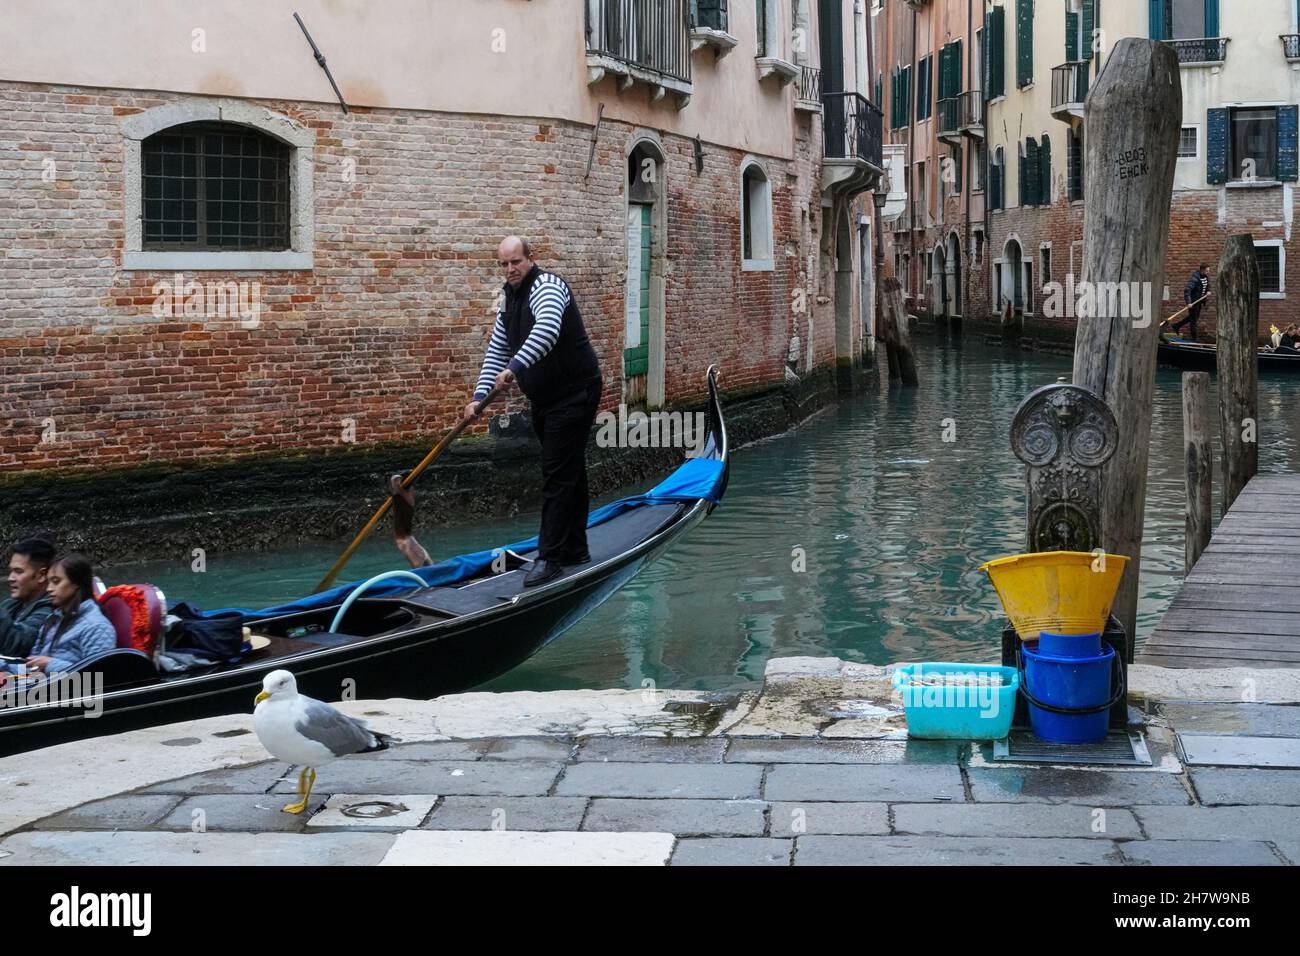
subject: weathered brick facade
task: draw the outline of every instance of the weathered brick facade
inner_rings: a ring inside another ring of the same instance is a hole
[[[604,408],[620,402],[624,314],[626,148],[635,131],[621,122],[604,122],[590,177],[584,179],[592,127],[565,122],[357,107],[346,117],[332,104],[255,101],[314,130],[315,266],[312,271],[187,274],[186,279],[259,281],[262,312],[255,328],[231,319],[154,315],[155,282],[173,282],[171,273],[123,271],[123,117],[191,97],[44,85],[0,83],[0,145],[12,159],[0,172],[0,379],[0,472],[83,469],[331,448],[353,436],[359,445],[407,440],[445,428],[468,398],[490,328],[492,299],[502,283],[494,256],[500,237],[514,231],[532,239],[538,261],[566,277],[575,291],[605,372]],[[775,272],[741,272],[739,240],[741,152],[704,143],[704,171],[696,173],[693,139],[663,134],[667,199],[665,398],[669,406],[699,398],[708,364],[720,363],[728,391],[781,383],[792,334],[791,294],[817,247],[817,230],[801,236],[800,208],[809,208],[814,231],[821,226],[817,172],[820,126],[814,119],[794,162],[760,157],[771,183]],[[811,298],[813,363],[835,362],[834,306]]]

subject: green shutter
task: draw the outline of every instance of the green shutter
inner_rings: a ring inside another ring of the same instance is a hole
[[[990,14],[988,28],[988,65],[989,73],[986,84],[987,95],[990,99],[1005,95],[1005,7],[994,7]]]
[[[962,65],[962,40],[956,40],[952,42],[950,96],[958,96],[962,91],[963,87],[962,78],[963,74]]]
[[[1039,164],[1040,168],[1039,179],[1040,190],[1038,199],[1039,205],[1051,205],[1051,157],[1050,138],[1045,135],[1039,148]]]
[[[918,120],[928,119],[931,114],[932,90],[932,58],[928,56],[919,61],[918,66],[917,93],[916,107]]]
[[[1207,111],[1206,153],[1207,157],[1207,183],[1214,185],[1226,183],[1228,176],[1228,146],[1229,110],[1225,108],[1212,108]]]
[[[1081,19],[1082,44],[1078,60],[1091,60],[1094,55],[1094,33],[1097,26],[1097,0],[1083,0]]]
[[[1025,155],[1022,166],[1024,176],[1021,190],[1022,198],[1022,205],[1039,205],[1041,194],[1041,176],[1039,150],[1038,143],[1032,136],[1026,139]]]
[[[651,236],[652,207],[648,205],[640,205],[639,243],[640,247],[639,280],[639,298],[636,304],[640,329],[640,341],[638,345],[624,349],[624,377],[644,375],[648,372],[648,352],[650,296]]]
[[[1293,105],[1278,108],[1277,131],[1277,176],[1280,181],[1294,182],[1300,179],[1300,159],[1297,149],[1300,144],[1300,132],[1298,128],[1300,117],[1300,107]]]
[[[1149,0],[1149,37],[1154,40],[1165,40],[1164,7],[1164,0]]]
[[[901,125],[899,121],[899,109],[898,105],[899,101],[899,70],[896,68],[891,75],[890,92],[890,125],[891,129],[896,129]]]
[[[913,116],[912,105],[912,67],[908,66],[902,69],[901,86],[901,112],[902,126],[910,125]]]
[[[1079,15],[1067,10],[1066,15],[1065,35],[1066,62],[1073,62],[1079,60],[1079,45],[1078,41]]]
[[[1204,7],[1205,33],[1205,37],[1210,38],[1214,38],[1219,36],[1219,4],[1218,0],[1205,0]]]
[[[1016,30],[1017,76],[1017,87],[1024,87],[1033,82],[1033,36],[1034,0],[1017,0]]]

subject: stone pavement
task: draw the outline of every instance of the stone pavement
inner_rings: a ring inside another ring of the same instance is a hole
[[[356,702],[347,709],[369,715],[376,728],[403,730],[404,742],[380,753],[348,758],[321,768],[308,813],[294,817],[279,809],[293,798],[296,770],[263,757],[246,714],[74,744],[0,761],[0,782],[18,802],[31,795],[29,817],[8,819],[0,848],[0,865],[81,864],[543,864],[756,865],[901,864],[1284,865],[1300,862],[1300,710],[1290,683],[1265,704],[1224,700],[1211,679],[1207,700],[1165,700],[1137,693],[1135,715],[1146,731],[1153,767],[1117,769],[994,764],[990,744],[908,740],[899,732],[897,702],[880,692],[887,679],[880,668],[773,661],[762,693],[740,700],[661,692],[649,702],[642,692],[574,692],[563,704],[550,694],[467,695],[433,702]],[[169,747],[174,755],[216,747],[212,756],[157,761],[137,768],[137,785],[55,799],[35,764],[76,756],[129,765],[132,752],[157,756]],[[801,717],[772,732],[793,695],[802,699]],[[476,727],[465,713],[491,706],[493,718]]]

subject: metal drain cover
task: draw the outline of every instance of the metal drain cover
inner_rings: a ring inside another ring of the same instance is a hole
[[[1140,733],[1119,731],[1109,733],[1103,741],[1093,744],[1059,744],[1042,741],[1027,730],[1013,730],[1008,737],[994,742],[994,760],[1025,763],[1094,764],[1111,765],[1150,766],[1152,761],[1143,737]]]

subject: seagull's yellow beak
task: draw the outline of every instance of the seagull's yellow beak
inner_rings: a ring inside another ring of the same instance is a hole
[[[263,701],[268,699],[271,695],[263,689],[255,698],[254,705],[255,707]]]

